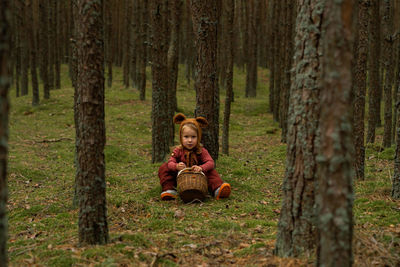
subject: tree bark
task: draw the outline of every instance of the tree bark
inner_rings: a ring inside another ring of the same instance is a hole
[[[366,141],[368,143],[375,143],[375,130],[377,126],[377,120],[376,113],[381,114],[378,110],[379,106],[380,82],[379,72],[381,52],[380,47],[380,8],[379,1],[375,0],[371,0],[371,9],[370,38],[370,45],[369,70],[369,77],[368,81],[369,89],[368,93],[369,97],[368,122],[368,127]]]
[[[10,46],[11,42],[10,15],[11,12],[9,8],[11,2],[7,0],[0,0],[0,141],[1,139],[0,146],[0,266],[3,267],[8,265],[7,245],[8,233],[7,202],[8,196],[7,179],[8,157],[8,141],[9,103],[8,95],[10,84],[10,77],[8,63],[9,65],[9,57],[11,50]]]
[[[168,45],[168,2],[161,0],[152,0],[150,9],[152,33],[151,39],[152,51],[152,133],[152,162],[162,162],[167,154],[169,153],[169,136],[172,118],[168,116],[168,67],[167,63]]]
[[[50,86],[48,74],[48,66],[49,62],[48,57],[48,11],[47,13],[48,0],[39,0],[39,16],[40,20],[39,25],[39,36],[40,42],[39,40],[40,66],[40,74],[43,84],[44,95],[44,99],[50,99]]]
[[[27,36],[29,41],[30,61],[31,78],[32,82],[32,106],[36,106],[39,105],[40,100],[39,95],[39,88],[37,74],[37,62],[36,47],[35,42],[34,29],[33,24],[34,26],[33,17],[33,6],[32,4],[33,0],[29,0],[26,2],[27,6],[27,16],[26,16],[28,23],[30,26],[27,32]]]
[[[247,30],[246,35],[247,41],[247,45],[246,52],[247,50],[246,65],[246,82],[245,97],[256,97],[257,93],[257,32],[257,28],[258,26],[256,21],[257,19],[257,0],[253,0],[251,1],[246,1],[247,9]]]
[[[227,54],[226,73],[226,93],[224,115],[223,127],[222,142],[222,153],[228,155],[229,155],[229,133],[230,123],[231,105],[233,94],[233,69],[234,51],[233,47],[234,39],[233,22],[234,24],[234,0],[224,0],[225,7],[226,13],[226,21],[227,21],[225,30],[227,39],[225,43],[225,49]]]
[[[168,102],[169,115],[168,117],[172,118],[175,112],[178,108],[177,103],[177,91],[178,69],[179,59],[180,27],[181,16],[182,2],[181,0],[169,0],[170,6],[171,29],[170,36],[170,41],[168,54],[169,86],[168,92],[169,92]],[[170,134],[170,145],[173,145],[174,141],[175,129],[172,119],[171,121]]]
[[[328,0],[324,9],[322,30],[324,34],[322,44],[322,75],[320,129],[320,146],[317,158],[318,164],[318,186],[316,198],[319,238],[317,253],[317,266],[351,266],[353,261],[352,254],[353,219],[352,209],[353,203],[353,190],[352,186],[353,168],[353,150],[351,117],[351,95],[352,39],[352,26],[353,0],[344,1]]]
[[[78,93],[77,109],[78,111],[78,123],[79,137],[77,151],[79,174],[78,180],[79,212],[79,243],[83,245],[92,244],[104,244],[109,242],[107,219],[106,200],[105,166],[104,149],[105,143],[104,82],[104,51],[103,28],[103,5],[101,0],[97,1],[85,0],[76,0],[78,13],[76,22],[78,37],[77,42],[78,64],[77,89]]]
[[[310,253],[315,246],[317,239],[316,232],[314,204],[315,186],[317,178],[317,152],[319,135],[318,131],[320,108],[320,91],[321,59],[320,54],[322,15],[325,1],[315,0],[300,0],[297,7],[298,15],[296,20],[295,45],[293,81],[291,87],[289,107],[286,169],[283,188],[283,199],[279,222],[275,253],[282,257],[298,256],[306,252]]]
[[[355,165],[355,172],[357,180],[364,180],[365,158],[364,130],[365,126],[365,102],[367,82],[367,71],[368,49],[368,35],[369,13],[370,0],[359,0],[358,11],[358,17],[357,28],[358,32],[356,36],[357,51],[355,61],[355,69],[353,82],[354,86],[354,96],[353,125],[354,129]]]
[[[391,0],[384,0],[384,14],[383,18],[384,32],[383,48],[384,58],[384,70],[385,75],[384,84],[384,123],[383,146],[387,148],[391,146],[392,142],[392,136],[391,138],[392,130],[392,89],[394,81],[394,72],[395,66],[393,58],[393,43],[394,41],[392,36],[393,34],[393,21],[392,10],[393,6]]]
[[[144,101],[146,93],[146,70],[147,60],[148,54],[147,56],[148,29],[147,24],[148,26],[148,4],[147,0],[141,0],[140,3],[141,7],[140,8],[141,11],[140,16],[142,22],[139,27],[139,47],[138,51],[140,51],[140,56],[137,58],[138,62],[138,86],[140,94],[140,100]]]
[[[192,0],[191,6],[193,21],[193,29],[195,36],[197,51],[196,74],[195,86],[196,92],[196,103],[195,116],[201,116],[206,118],[209,123],[209,127],[204,130],[202,142],[214,160],[218,160],[219,142],[218,138],[219,134],[219,93],[217,71],[217,57],[216,53],[217,49],[217,3],[213,0]]]

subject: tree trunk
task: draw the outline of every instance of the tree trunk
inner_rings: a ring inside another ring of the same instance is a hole
[[[316,197],[319,238],[317,253],[317,266],[352,266],[352,252],[353,220],[352,208],[353,204],[353,190],[352,186],[353,168],[353,149],[351,119],[351,94],[352,40],[352,26],[353,0],[344,1],[326,0],[326,5],[323,12],[323,20],[322,30],[324,34],[322,42],[322,53],[323,57],[322,66],[321,109],[320,122],[320,146],[318,156],[318,187]]]
[[[393,6],[391,2],[393,0],[385,0],[385,6],[383,19],[384,35],[383,45],[384,61],[383,63],[385,68],[384,97],[384,123],[383,146],[386,147],[390,147],[392,140],[391,133],[392,135],[392,90],[394,79],[394,72],[395,66],[393,58],[393,43],[394,41],[392,36],[393,34],[393,21],[392,10]]]
[[[320,90],[321,60],[320,55],[322,12],[324,5],[324,1],[316,0],[300,0],[297,6],[298,10],[296,22],[294,65],[293,81],[291,85],[288,124],[286,173],[284,178],[282,207],[278,227],[278,232],[275,250],[276,254],[283,257],[298,256],[306,252],[310,253],[315,246],[317,239],[316,233],[314,204],[315,186],[317,175],[317,162],[316,158],[319,138],[318,130],[320,109]]]
[[[131,53],[130,55],[131,49],[131,30],[130,21],[132,16],[131,11],[131,4],[130,6],[131,1],[129,0],[124,0],[124,18],[122,39],[123,41],[122,45],[123,47],[123,57],[122,55],[123,63],[123,82],[125,86],[125,88],[129,88],[130,76],[130,70],[129,70],[131,63],[130,65]]]
[[[358,17],[357,28],[358,32],[356,35],[357,40],[354,42],[357,46],[355,62],[355,69],[353,81],[354,89],[354,100],[353,104],[354,108],[353,113],[354,140],[355,154],[355,172],[357,180],[364,180],[365,156],[364,134],[365,122],[365,106],[367,71],[368,47],[368,34],[369,12],[370,0],[360,0],[358,7]]]
[[[281,28],[282,28],[280,24],[282,23],[281,19],[282,13],[282,2],[279,0],[275,2],[276,7],[276,11],[275,15],[276,21],[274,24],[275,41],[274,46],[275,46],[274,53],[274,61],[275,65],[274,72],[274,110],[273,115],[275,121],[279,122],[280,97],[281,83],[281,58],[280,60],[281,54],[281,45],[282,39],[281,33],[282,35]]]
[[[177,87],[178,71],[179,55],[179,51],[180,35],[179,37],[181,16],[182,2],[181,0],[169,0],[170,6],[171,28],[169,49],[168,54],[169,86],[168,92],[169,92],[168,102],[169,115],[168,117],[172,118],[177,110]],[[174,141],[175,129],[172,119],[171,121],[170,132],[170,145],[173,145]]]
[[[369,97],[368,122],[368,126],[366,142],[369,143],[375,143],[375,130],[377,126],[377,120],[376,113],[381,114],[378,110],[379,107],[380,81],[379,73],[381,52],[380,51],[380,8],[379,1],[375,0],[371,0],[371,8],[370,37],[370,43],[369,72],[369,77],[368,81],[369,89],[368,93]]]
[[[78,150],[77,152],[79,173],[77,189],[79,200],[79,243],[83,245],[108,243],[109,239],[108,232],[106,204],[106,192],[104,148],[105,144],[104,81],[103,8],[102,1],[81,0],[77,0],[77,19],[76,23],[78,36],[77,44],[78,60],[78,70],[77,83],[78,99],[77,103],[79,131]]]
[[[209,127],[203,133],[202,143],[209,152],[214,160],[218,160],[219,144],[219,93],[217,71],[217,57],[216,53],[217,49],[217,3],[213,0],[192,0],[191,6],[193,21],[193,29],[195,36],[197,51],[196,74],[195,86],[196,92],[196,102],[195,117],[201,116],[206,118],[209,123]]]
[[[49,100],[50,96],[50,87],[48,73],[48,66],[49,62],[48,57],[48,11],[47,13],[48,0],[39,0],[39,16],[40,20],[39,25],[39,36],[40,42],[39,40],[40,66],[40,75],[43,83],[44,91],[44,98]]]
[[[36,47],[34,37],[34,29],[33,24],[34,26],[33,17],[33,0],[28,0],[26,4],[27,4],[27,16],[26,16],[28,24],[30,26],[27,32],[27,36],[29,40],[30,61],[30,65],[32,84],[32,106],[36,106],[39,105],[40,98],[39,97],[39,88],[37,74],[37,64]]]
[[[168,44],[168,2],[161,0],[152,0],[150,11],[151,17],[152,37],[151,41],[152,47],[152,119],[152,162],[162,162],[167,154],[169,153],[169,144],[170,122],[172,118],[168,116],[168,68],[167,64]]]
[[[399,71],[398,71],[397,78],[398,82],[398,86],[396,89],[396,103],[395,107],[397,115],[397,125],[396,129],[397,133],[396,142],[396,148],[394,164],[394,172],[392,184],[392,190],[391,195],[393,199],[400,199],[400,115],[399,117],[400,111],[400,71]],[[400,43],[399,41],[398,48],[399,55],[398,57],[400,58]],[[397,64],[397,66],[398,70],[400,70],[400,60],[399,60]]]
[[[141,9],[140,17],[142,22],[139,27],[139,48],[140,54],[138,58],[138,72],[139,70],[138,79],[138,86],[140,94],[140,100],[144,101],[146,93],[146,73],[147,57],[148,57],[147,53],[148,31],[148,4],[147,0],[140,0]]]
[[[276,15],[277,7],[276,0],[271,0],[271,2],[269,2],[269,6],[270,6],[272,10],[271,13],[270,34],[270,38],[269,59],[269,69],[270,73],[269,86],[269,99],[270,111],[273,115],[274,117],[275,122],[276,120],[275,105],[275,96],[276,92],[275,87],[275,69],[276,71],[275,62],[275,52],[276,48],[275,43],[276,37],[275,26],[277,22],[276,21]]]
[[[257,9],[257,0],[246,2],[247,6],[247,31],[246,35],[247,41],[247,45],[246,52],[247,50],[246,65],[246,84],[245,97],[256,97],[257,87],[257,28],[258,26],[256,22],[257,17],[256,16],[257,12],[256,7]]]
[[[9,57],[11,50],[10,46],[11,32],[9,19],[10,9],[9,11],[10,1],[6,0],[0,0],[0,65],[0,134],[1,141],[0,146],[0,213],[0,266],[8,266],[7,246],[8,232],[7,203],[8,195],[7,182],[8,148],[8,139],[9,103],[8,95],[10,84],[10,77],[8,65],[9,63]]]
[[[281,99],[282,107],[280,111],[280,118],[282,130],[281,137],[281,142],[286,143],[287,139],[288,119],[288,114],[290,93],[291,81],[291,73],[293,53],[293,28],[295,16],[295,2],[291,0],[286,0],[285,4],[286,6],[286,14],[285,41],[284,45],[285,49],[284,57],[283,80],[283,84],[281,92]]]
[[[54,4],[56,0],[48,0],[47,8],[48,14],[48,52],[47,50],[48,56],[48,78],[50,89],[51,91],[55,88],[54,84],[55,84],[54,70],[55,60],[55,40],[56,38],[55,33],[54,12],[55,12],[54,8]]]
[[[226,93],[224,115],[223,127],[222,142],[222,153],[228,155],[229,155],[229,134],[230,122],[231,106],[233,91],[233,69],[234,51],[233,47],[234,39],[233,22],[234,24],[234,0],[224,0],[225,7],[226,13],[226,28],[225,26],[226,35],[225,48],[227,56],[226,70]]]

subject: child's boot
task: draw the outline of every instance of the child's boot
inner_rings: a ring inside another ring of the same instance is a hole
[[[231,193],[231,189],[230,184],[226,183],[223,183],[220,187],[216,189],[214,195],[217,200],[221,198],[225,198],[229,197],[230,193]]]
[[[173,200],[177,198],[177,191],[173,189],[171,189],[169,190],[163,191],[161,194],[161,199],[164,200]]]

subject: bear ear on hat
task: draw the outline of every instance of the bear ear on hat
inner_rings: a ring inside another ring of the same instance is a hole
[[[185,119],[186,121],[186,116],[183,114],[181,113],[179,113],[175,115],[173,119],[173,122],[176,124],[181,124]]]
[[[204,128],[208,126],[208,121],[203,117],[197,117],[196,120],[201,128]]]

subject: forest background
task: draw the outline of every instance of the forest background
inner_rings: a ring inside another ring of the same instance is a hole
[[[289,101],[291,90],[291,68],[296,52],[296,22],[302,9],[291,1],[231,1],[216,1],[215,15],[218,20],[215,43],[219,53],[214,54],[217,70],[217,89],[211,91],[216,100],[211,110],[217,125],[216,137],[210,147],[222,177],[233,186],[232,198],[222,201],[208,199],[201,204],[185,205],[181,201],[160,202],[157,175],[158,164],[169,154],[172,134],[166,134],[165,143],[157,145],[154,130],[155,97],[161,97],[154,85],[155,50],[159,48],[169,66],[164,81],[170,91],[165,104],[174,109],[165,109],[164,119],[179,111],[191,116],[208,110],[199,101],[198,77],[199,69],[196,58],[196,34],[192,19],[195,1],[170,1],[168,6],[158,1],[122,1],[104,1],[104,59],[106,144],[105,148],[108,222],[110,235],[106,246],[81,246],[77,233],[78,209],[73,203],[76,171],[75,114],[79,75],[79,56],[74,51],[80,40],[74,32],[74,1],[11,1],[12,23],[10,68],[12,72],[8,175],[8,215],[9,225],[8,252],[11,265],[126,265],[243,265],[310,265],[316,262],[313,248],[294,257],[282,258],[274,254],[282,210],[282,199],[288,196],[284,184],[288,177],[287,143],[291,145]],[[393,195],[396,173],[393,163],[395,158],[397,119],[395,106],[399,85],[399,1],[359,1],[358,11],[367,6],[367,35],[370,77],[368,85],[378,91],[368,91],[366,117],[360,120],[368,126],[361,169],[355,166],[354,187],[354,236],[351,249],[356,266],[398,265],[400,245],[399,203]],[[228,136],[224,123],[215,118],[225,118],[226,107],[233,99]],[[157,25],[154,6],[168,18]],[[230,62],[235,64],[234,77],[228,70]],[[354,44],[354,59],[359,58],[358,46]],[[164,33],[164,39],[156,39],[155,33]],[[379,99],[376,110],[370,99]],[[354,101],[355,114],[362,113]],[[230,143],[219,151],[219,142],[226,144]],[[36,65],[41,77],[36,77]],[[308,1],[298,1],[307,6]],[[175,62],[169,58],[175,54]]]

